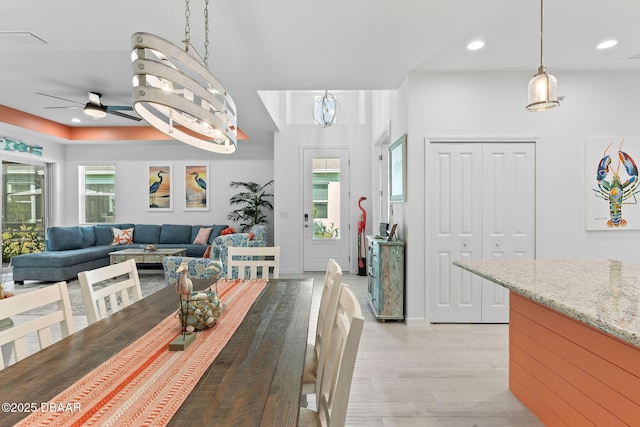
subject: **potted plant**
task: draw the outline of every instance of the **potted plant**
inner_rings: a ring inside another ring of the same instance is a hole
[[[239,206],[228,214],[228,219],[240,224],[241,231],[247,231],[255,225],[267,223],[267,216],[264,210],[273,210],[273,194],[267,192],[266,188],[272,184],[272,180],[263,185],[258,184],[254,182],[246,182],[234,181],[230,182],[230,186],[234,188],[242,188],[243,190],[230,198],[230,206]]]

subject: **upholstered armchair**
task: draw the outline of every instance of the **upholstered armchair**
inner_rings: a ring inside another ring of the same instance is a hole
[[[181,257],[170,256],[166,256],[162,262],[167,285],[175,285],[179,278],[181,273],[177,272],[176,271],[183,262],[187,262],[187,270],[190,278],[197,281],[203,281],[206,279],[211,279],[206,272],[206,268],[213,259],[209,258]],[[218,277],[223,278],[222,272]]]
[[[249,241],[248,247],[267,247],[267,226],[262,224],[258,224],[253,226],[249,231],[250,234],[253,234],[253,239]]]
[[[236,246],[247,247],[249,240],[249,233],[236,233],[232,234],[221,235],[215,238],[212,243],[212,249],[210,255],[211,258],[170,257],[166,257],[163,264],[167,284],[171,284],[175,282],[180,275],[174,271],[185,259],[188,263],[188,272],[191,279],[205,279],[206,277],[204,270],[213,257],[215,252],[219,252],[219,259],[222,265],[222,270],[219,277],[222,278],[226,277],[228,252],[228,246]]]
[[[249,233],[233,233],[235,234],[230,234],[218,236],[213,240],[211,257],[214,257],[213,252],[215,248],[219,248],[220,261],[222,265],[222,272],[220,277],[226,277],[227,266],[228,250],[228,246],[236,246],[245,247],[249,246]]]

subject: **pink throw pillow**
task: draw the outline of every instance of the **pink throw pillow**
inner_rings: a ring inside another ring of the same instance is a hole
[[[207,228],[200,228],[200,229],[193,242],[193,244],[207,245],[208,241],[208,240],[212,230],[212,226]]]

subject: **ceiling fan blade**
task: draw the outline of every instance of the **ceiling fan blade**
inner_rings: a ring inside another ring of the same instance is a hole
[[[49,107],[44,107],[42,108],[49,109],[77,109],[84,108],[81,106],[47,106]]]
[[[132,111],[133,109],[133,107],[129,106],[114,106],[108,105],[110,106],[105,106],[107,111]]]
[[[106,109],[107,113],[118,116],[133,120],[139,121],[143,120],[141,118],[133,116],[128,114],[122,113],[118,111]]]
[[[84,105],[84,103],[82,102],[71,100],[63,98],[56,96],[38,92],[35,92],[36,94],[52,98],[62,100],[68,102],[76,103],[77,104]]]

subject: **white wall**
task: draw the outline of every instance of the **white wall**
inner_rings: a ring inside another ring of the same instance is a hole
[[[529,138],[536,141],[537,207],[536,212],[537,258],[611,258],[640,263],[640,231],[584,231],[584,171],[583,146],[585,137],[608,136],[617,141],[622,137],[640,137],[640,76],[636,73],[597,73],[555,72],[559,82],[559,94],[566,97],[559,108],[545,112],[533,113],[525,111],[527,83],[531,76],[527,73],[487,73],[411,73],[408,79],[408,199],[402,208],[403,228],[407,242],[406,313],[409,324],[429,323],[429,296],[426,270],[428,245],[426,227],[430,192],[439,191],[429,185],[432,181],[425,166],[427,153],[425,140],[459,139],[507,140],[511,138]],[[402,106],[402,95],[398,105]]]
[[[66,147],[66,160],[64,164],[64,180],[67,190],[63,200],[64,212],[57,225],[74,225],[78,223],[78,166],[85,164],[116,164],[116,222],[144,223],[161,224],[165,223],[188,224],[225,224],[234,225],[226,218],[231,209],[228,202],[230,197],[241,190],[229,187],[230,181],[252,181],[263,184],[273,179],[272,147],[258,144],[254,145],[251,150],[244,150],[244,155],[237,153],[229,156],[209,153],[178,142],[134,142],[126,144],[118,143],[71,145]],[[146,208],[148,200],[148,166],[160,162],[173,164],[174,193],[173,212],[148,212]],[[209,175],[208,179],[210,207],[210,211],[184,211],[184,165],[193,162],[209,164]],[[273,241],[273,227],[269,225],[269,242]],[[239,144],[251,144],[250,140]],[[272,225],[272,213],[268,214]]]

